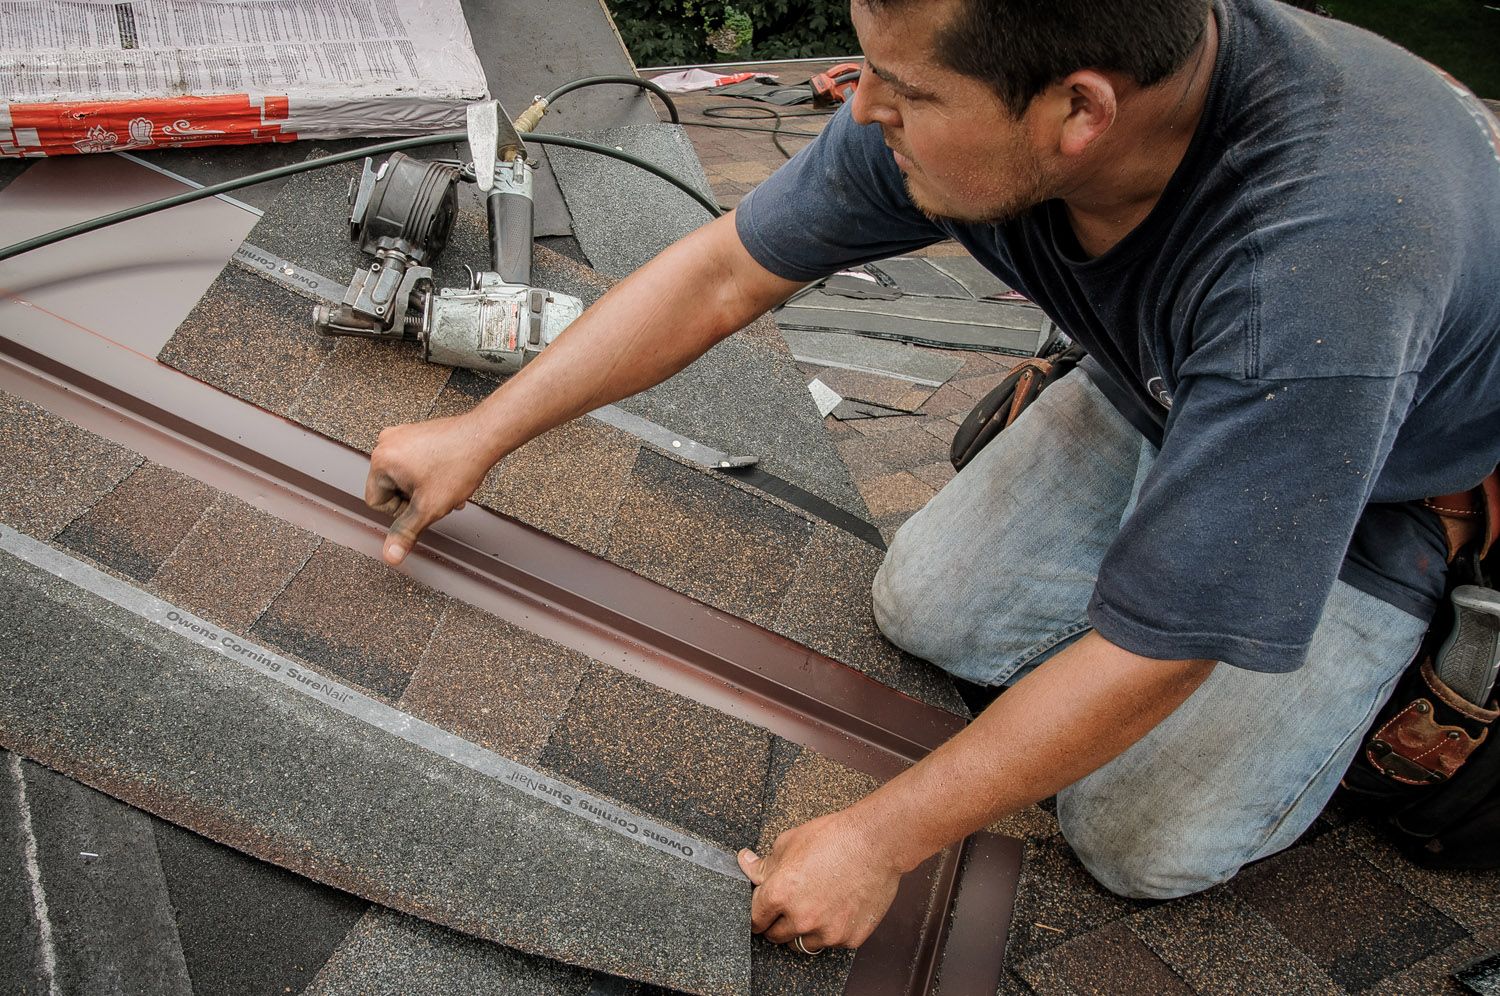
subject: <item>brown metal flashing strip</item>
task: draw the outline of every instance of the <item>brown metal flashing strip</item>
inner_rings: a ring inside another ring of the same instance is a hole
[[[964,719],[911,698],[779,635],[700,603],[519,523],[471,505],[443,520],[411,554],[403,570],[418,581],[653,684],[746,720],[877,778],[890,778],[962,729]],[[361,500],[367,456],[234,398],[79,326],[84,334],[50,336],[25,330],[0,339],[0,388],[173,469],[188,474],[332,541],[378,559],[386,523]],[[847,990],[849,994],[926,993],[938,966],[961,863],[956,847],[906,878],[888,918],[855,959]],[[1011,851],[970,847],[969,874],[1010,885],[998,899],[1007,916],[1019,862]],[[977,972],[1000,971],[1004,941],[968,950],[949,952],[945,963],[984,964]],[[952,934],[968,939],[973,928]]]
[[[943,996],[995,996],[1003,975],[1005,943],[1019,876],[1022,844],[1016,840],[987,833],[978,833],[933,858],[903,880],[893,909],[855,958],[845,989],[847,995],[886,993],[914,996],[932,992],[941,972]]]
[[[936,946],[944,953],[939,969],[943,996],[991,996],[999,991],[1004,974],[1004,951],[1015,903],[1023,851],[1020,840],[988,833],[977,833],[965,841],[965,858],[943,935]]]
[[[889,778],[962,728],[964,719],[905,695],[786,638],[689,598],[522,524],[468,505],[430,529],[402,570],[434,588],[658,685],[752,722],[875,777]],[[345,546],[378,558],[386,519],[365,506],[361,497],[369,459],[363,454],[237,399],[106,339],[89,336],[45,337],[23,333],[0,341],[0,387],[173,469],[193,476]]]

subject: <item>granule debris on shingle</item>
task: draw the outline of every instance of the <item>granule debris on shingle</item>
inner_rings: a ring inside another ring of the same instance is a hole
[[[139,466],[142,458],[130,451],[59,418],[18,397],[0,391],[0,520],[19,530],[41,538],[51,538],[117,486]]]
[[[586,656],[457,601],[450,602],[399,704],[403,710],[500,754],[529,763],[535,759],[567,707],[590,662]]]
[[[200,616],[239,631],[247,631],[320,543],[315,535],[261,511],[231,495],[221,494],[158,570],[151,583],[153,592]]]
[[[158,464],[146,462],[58,535],[58,539],[69,547],[136,580],[148,581],[177,547],[216,498],[210,486]]]
[[[249,635],[390,700],[398,698],[415,672],[448,599],[375,560],[325,541],[253,626]]]

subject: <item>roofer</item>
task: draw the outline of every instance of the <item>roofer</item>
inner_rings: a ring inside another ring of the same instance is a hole
[[[891,640],[967,681],[1012,687],[942,748],[856,805],[788,831],[763,858],[744,853],[756,930],[805,950],[862,943],[885,913],[902,872],[997,817],[1056,793],[1065,838],[1102,884],[1129,897],[1176,897],[1209,887],[1294,842],[1328,800],[1367,726],[1414,653],[1443,587],[1444,539],[1416,500],[1473,487],[1500,458],[1500,128],[1477,101],[1429,65],[1355,28],[1265,0],[1058,0],[855,0],[851,11],[868,63],[852,106],[728,217],[704,227],[619,284],[537,360],[467,416],[386,430],[373,456],[368,501],[398,514],[385,553],[398,562],[424,527],[466,499],[497,460],[544,430],[661,381],[814,278],[950,237],[1035,302],[1090,353],[898,532],[874,588],[875,617]]]

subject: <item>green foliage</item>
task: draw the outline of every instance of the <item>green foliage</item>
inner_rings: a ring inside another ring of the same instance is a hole
[[[857,55],[859,46],[849,23],[848,0],[683,0],[608,0],[608,5],[635,62],[640,65],[711,64],[718,55],[709,35],[726,33],[717,39],[721,46],[732,38],[742,43],[725,51],[735,51],[748,43],[753,58],[764,59]]]
[[[1416,4],[1408,0],[1323,0],[1323,4],[1333,16],[1364,27],[1394,41],[1446,70],[1483,97],[1500,98],[1500,5],[1480,0],[1424,0]]]

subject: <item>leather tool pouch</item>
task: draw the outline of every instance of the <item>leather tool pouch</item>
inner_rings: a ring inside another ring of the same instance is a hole
[[[1433,868],[1500,868],[1500,689],[1481,707],[1449,688],[1434,670],[1434,656],[1455,623],[1451,605],[1445,604],[1438,612],[1416,663],[1409,667],[1361,747],[1342,782],[1345,797],[1383,820],[1395,841],[1414,862]],[[1449,543],[1449,589],[1493,578],[1500,565],[1500,474],[1499,470],[1470,492],[1428,500],[1427,505],[1438,514]]]
[[[950,460],[955,469],[960,471],[1005,428],[1012,424],[1046,387],[1060,379],[1079,364],[1085,354],[1081,347],[1074,346],[1050,358],[1032,358],[1021,363],[971,411],[957,431],[950,448]]]

